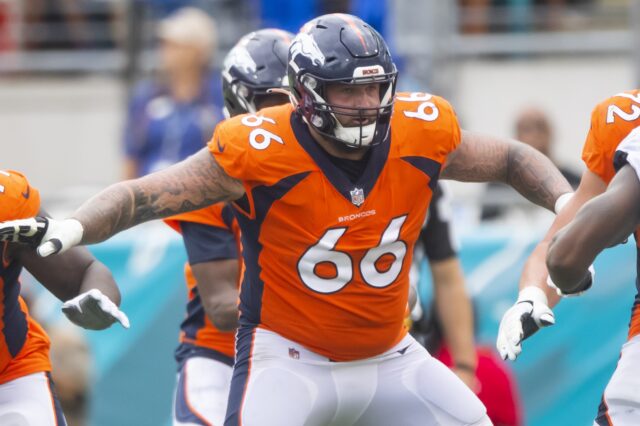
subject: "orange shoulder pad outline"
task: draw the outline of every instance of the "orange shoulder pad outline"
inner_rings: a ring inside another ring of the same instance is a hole
[[[38,190],[30,185],[27,179],[22,173],[12,170],[4,171],[0,170],[0,220],[4,221],[9,220],[21,219],[36,216],[40,209],[40,195]]]
[[[285,144],[294,137],[290,125],[290,119],[293,107],[289,104],[262,109],[257,114],[245,114],[226,120],[218,125],[208,146],[216,161],[228,175],[244,182],[253,181],[260,181],[262,177],[261,168],[263,162],[284,149]]]

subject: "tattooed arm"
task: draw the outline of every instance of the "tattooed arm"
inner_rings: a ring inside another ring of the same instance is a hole
[[[217,163],[206,147],[202,150],[187,159],[164,170],[133,180],[125,181],[112,185],[83,204],[73,215],[84,227],[81,244],[90,244],[102,241],[119,232],[143,222],[205,207],[220,201],[237,199],[245,192],[241,183],[227,175]]]
[[[475,182],[484,181],[500,181],[508,184],[530,201],[554,212],[557,199],[562,195],[572,191],[570,185],[548,158],[531,147],[516,141],[463,132],[460,147],[450,155],[442,175],[446,178]],[[518,299],[514,305],[506,311],[500,324],[496,345],[502,358],[514,360],[521,351],[521,342],[540,328],[554,323],[554,316],[547,304],[545,290],[537,288],[528,288],[520,292]]]
[[[572,191],[571,186],[548,158],[530,146],[513,140],[503,139],[471,132],[462,131],[462,140],[458,148],[450,154],[441,178],[470,182],[500,181],[510,185],[531,202],[553,211],[555,203],[559,196]]]

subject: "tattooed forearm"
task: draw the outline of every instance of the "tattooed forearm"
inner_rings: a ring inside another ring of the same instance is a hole
[[[82,243],[89,244],[102,241],[123,230],[149,220],[163,218],[180,213],[202,208],[220,201],[238,199],[244,192],[242,184],[229,176],[218,166],[213,157],[205,148],[193,156],[167,169],[135,180],[125,181],[111,186],[95,196],[81,206],[73,216],[81,222],[84,228]]]
[[[554,212],[555,203],[559,196],[572,190],[571,186],[549,159],[541,153],[530,146],[520,143],[511,143],[509,147],[507,178],[506,182],[529,200]]]
[[[451,154],[442,177],[463,181],[472,182],[499,181],[510,185],[531,202],[553,211],[555,202],[560,195],[572,191],[571,187],[563,176],[547,157],[528,145],[519,142],[466,132],[463,132],[462,141],[458,149]]]

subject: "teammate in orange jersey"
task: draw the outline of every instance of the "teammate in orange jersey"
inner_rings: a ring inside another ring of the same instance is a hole
[[[20,294],[19,276],[23,266],[61,300],[73,299],[63,305],[63,310],[74,323],[87,328],[99,329],[106,328],[119,318],[128,327],[127,319],[110,300],[119,303],[120,293],[108,270],[83,249],[68,252],[63,259],[45,259],[38,257],[32,248],[13,243],[5,242],[1,245],[0,283],[1,297],[0,308],[0,425],[46,426],[66,425],[65,419],[56,396],[50,374],[49,340],[44,330],[29,315],[27,307]],[[23,175],[14,171],[0,171],[0,221],[31,217],[40,211],[40,193],[29,184]]]
[[[218,203],[204,209],[168,218],[167,223],[182,234],[189,261],[185,267],[189,299],[186,317],[181,326],[180,344],[176,352],[176,359],[179,365],[173,412],[173,425],[221,425],[224,421],[234,358],[235,331],[238,321],[238,293],[239,277],[242,264],[239,260],[240,233],[230,204]],[[286,75],[287,53],[293,34],[278,29],[263,29],[244,36],[230,51],[225,59],[222,73],[225,113],[231,116],[257,111],[264,107],[288,102],[288,96],[268,92],[272,88],[282,88]]]
[[[501,322],[497,346],[503,358],[514,360],[521,351],[522,342],[540,328],[555,323],[551,309],[559,300],[558,295],[580,294],[591,286],[593,277],[588,267],[598,253],[607,246],[621,242],[637,225],[637,203],[638,187],[635,173],[640,142],[637,128],[640,124],[640,89],[618,94],[598,104],[592,113],[590,130],[583,149],[582,158],[587,168],[574,195],[569,198],[544,238],[527,261],[520,283],[521,290],[517,303],[505,313]],[[632,314],[628,340],[623,348],[617,368],[604,393],[596,421],[600,425],[623,425],[640,424],[640,416],[636,408],[640,402],[637,390],[640,379],[632,368],[640,354],[640,296],[636,296]],[[553,277],[548,284],[545,258]],[[556,233],[557,241],[551,243]],[[616,167],[621,168],[616,176]]]
[[[141,222],[199,208],[224,200],[231,200],[241,229],[245,267],[240,296],[240,325],[237,333],[236,356],[225,425],[267,425],[490,425],[480,400],[450,371],[409,336],[403,323],[409,290],[408,272],[414,246],[438,177],[468,181],[504,181],[534,202],[549,209],[571,187],[547,158],[529,147],[517,142],[461,131],[453,108],[442,98],[423,93],[395,93],[396,69],[382,36],[357,17],[335,13],[311,20],[295,38],[289,50],[288,74],[293,104],[262,109],[259,113],[234,117],[218,126],[208,148],[166,170],[139,179],[116,184],[88,201],[67,220],[45,220],[49,230],[28,238],[33,229],[24,220],[0,226],[13,229],[15,238],[40,243],[39,253],[46,256],[75,245],[94,243]]]

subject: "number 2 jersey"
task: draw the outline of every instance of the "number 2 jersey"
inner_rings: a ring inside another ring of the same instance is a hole
[[[0,267],[0,322],[1,326],[0,343],[0,384],[31,374],[51,370],[49,358],[49,340],[44,330],[30,316],[26,305],[20,294],[20,287],[19,276],[22,270],[22,265],[9,257],[8,243],[0,243],[2,248],[2,263]],[[0,221],[16,220],[36,216],[40,208],[40,199],[39,192],[31,186],[23,175],[14,171],[0,171]]]
[[[255,115],[237,116],[217,126],[209,147],[217,162],[228,175],[242,181],[246,194],[232,204],[240,225],[245,266],[240,296],[241,326],[266,328],[336,362],[363,359],[385,352],[407,334],[403,322],[407,304],[411,258],[437,179],[449,153],[460,143],[460,130],[454,111],[444,99],[418,93],[397,95],[388,139],[371,150],[366,168],[356,183],[352,183],[313,139],[302,117],[289,105],[267,108]]]
[[[582,158],[588,169],[599,177],[608,185],[615,175],[616,170],[628,163],[632,165],[640,177],[640,136],[632,137],[631,133],[639,133],[640,129],[636,130],[640,125],[640,90],[633,90],[613,96],[598,104],[593,110],[591,120],[591,127],[583,149]],[[629,338],[640,334],[640,296],[636,296],[629,332]],[[640,278],[640,261],[639,230],[635,230],[635,236],[638,255],[637,267]],[[637,279],[636,286],[640,284]]]

